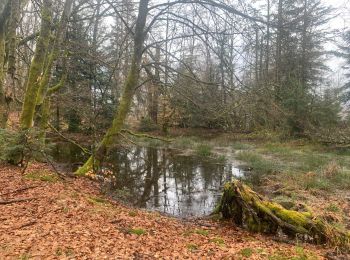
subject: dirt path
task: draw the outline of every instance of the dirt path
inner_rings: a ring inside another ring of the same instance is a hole
[[[49,170],[45,165],[36,164],[30,166],[23,177],[20,168],[9,166],[0,166],[0,259],[179,259],[289,259],[294,256],[298,259],[322,259],[325,250],[308,245],[298,246],[275,242],[270,238],[263,236],[250,234],[229,224],[201,220],[186,222],[171,218],[162,216],[158,213],[130,208],[107,200],[100,195],[97,184],[87,179],[71,179],[67,181],[60,181],[47,174]],[[42,174],[39,180],[35,180],[38,173]],[[13,200],[29,199],[24,201],[13,201]]]

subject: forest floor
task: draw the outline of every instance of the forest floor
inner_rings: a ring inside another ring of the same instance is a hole
[[[20,167],[1,165],[0,170],[0,259],[159,259],[302,259],[323,259],[326,250],[320,247],[304,244],[294,245],[275,241],[272,237],[249,233],[228,223],[202,219],[188,220],[181,220],[160,215],[161,214],[133,208],[111,201],[100,194],[98,184],[86,178],[68,178],[61,180],[46,164],[31,163],[24,174]]]

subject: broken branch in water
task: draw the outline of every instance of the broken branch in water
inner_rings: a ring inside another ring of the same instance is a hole
[[[135,133],[130,130],[126,129],[123,129],[120,131],[125,132],[129,134],[138,138],[146,138],[158,140],[165,142],[172,142],[173,140],[168,139],[159,137],[146,134],[140,133]]]

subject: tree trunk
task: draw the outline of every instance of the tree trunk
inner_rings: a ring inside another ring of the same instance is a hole
[[[225,184],[222,198],[216,210],[216,213],[221,213],[224,218],[233,220],[236,225],[242,226],[250,231],[275,234],[280,230],[291,237],[298,237],[302,238],[306,241],[316,243],[327,243],[339,246],[345,248],[349,246],[350,236],[327,223],[323,220],[315,217],[309,212],[301,212],[285,209],[280,205],[265,199],[238,180],[233,181]]]
[[[278,98],[280,94],[280,88],[281,88],[280,84],[280,80],[281,74],[280,76],[281,66],[281,61],[282,49],[282,45],[283,17],[283,13],[282,15],[283,9],[283,0],[279,0],[278,2],[278,6],[277,25],[277,33],[276,52],[275,71],[275,79],[277,86],[276,93]]]
[[[5,48],[5,27],[7,19],[10,17],[11,10],[10,7],[10,2],[8,1],[4,1],[4,2],[0,4],[0,10],[4,10],[0,13],[0,128],[4,128],[6,127],[7,119],[7,109],[5,95],[5,89],[4,84],[5,74],[4,70],[5,62],[6,49]]]
[[[112,125],[108,130],[98,147],[95,156],[93,155],[86,161],[84,165],[77,170],[75,174],[84,175],[100,165],[101,159],[103,158],[115,139],[119,134],[123,126],[131,105],[135,90],[138,84],[139,74],[141,67],[141,61],[143,52],[143,48],[145,36],[145,26],[148,13],[148,6],[149,0],[141,0],[139,6],[139,11],[136,23],[134,38],[134,49],[132,61],[124,87],[123,94],[115,115]]]
[[[52,68],[58,57],[60,50],[64,37],[70,13],[73,0],[66,0],[65,2],[64,9],[62,13],[59,25],[56,32],[54,40],[53,47],[48,57],[47,63],[44,69],[44,72],[40,82],[39,88],[36,100],[36,110],[38,114],[38,123],[41,132],[41,136],[44,140],[46,128],[49,121],[50,113],[50,95],[58,90],[64,84],[66,76],[65,71],[60,81],[57,85],[49,89],[49,83],[51,78]],[[64,69],[66,70],[66,64],[63,65]]]
[[[33,122],[36,104],[39,89],[46,55],[49,42],[50,38],[51,22],[52,18],[52,0],[44,0],[41,12],[42,13],[42,17],[40,33],[37,43],[33,59],[30,66],[28,78],[26,88],[25,96],[21,114],[20,125],[23,130],[33,127]]]
[[[4,25],[0,25],[0,128],[4,128],[6,127],[7,119],[7,113],[5,96],[4,81],[4,71],[5,51],[5,40]]]

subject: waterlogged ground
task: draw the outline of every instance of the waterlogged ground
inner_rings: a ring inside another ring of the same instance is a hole
[[[189,136],[173,138],[172,143],[165,143],[158,140],[134,139],[140,146],[128,146],[113,152],[105,162],[103,172],[104,192],[116,199],[136,206],[158,211],[179,217],[203,216],[209,214],[213,209],[220,196],[223,184],[233,178],[238,178],[242,179],[260,193],[290,209],[299,210],[308,210],[326,219],[340,229],[347,230],[350,226],[350,150],[345,148],[331,147],[313,144],[304,140],[283,141],[277,140],[236,139],[231,135],[216,135],[209,138],[202,138]],[[69,165],[75,169],[79,165],[75,163],[84,161],[79,148],[69,149],[64,145],[62,149],[66,150],[57,154],[69,156]],[[64,157],[60,160],[68,162]]]
[[[232,161],[245,170],[244,181],[254,188],[258,192],[290,209],[311,211],[316,215],[321,216],[337,228],[344,230],[350,230],[350,149],[345,147],[334,147],[311,143],[306,140],[295,140],[285,141],[272,137],[257,138],[256,136],[237,136],[230,134],[217,134],[204,138],[189,136],[175,138],[170,147],[177,149],[186,149],[188,153],[196,154],[208,158],[219,158],[228,162]],[[157,141],[143,141],[154,146],[163,145]]]
[[[223,185],[234,178],[244,178],[245,173],[239,166],[238,161],[229,161],[223,158],[217,158],[189,153],[168,148],[129,145],[112,150],[103,163],[103,167],[99,174],[102,180],[102,188],[104,192],[113,198],[138,207],[154,210],[173,216],[184,218],[206,216],[212,213],[221,196]],[[55,147],[54,156],[57,162],[64,162],[70,164],[70,169],[75,170],[79,162],[83,161],[84,157],[79,148],[62,142]]]

